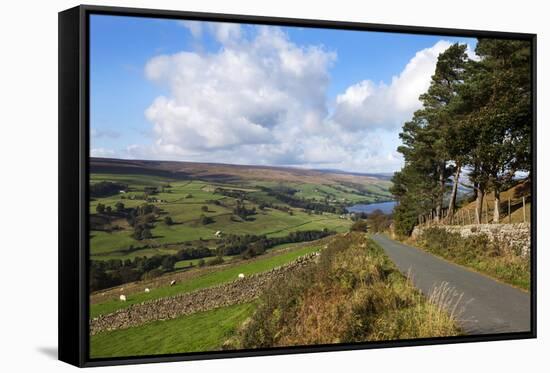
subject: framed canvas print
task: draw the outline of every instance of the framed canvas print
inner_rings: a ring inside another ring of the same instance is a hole
[[[59,13],[59,358],[76,366],[90,366],[529,338],[536,337],[536,189],[535,137],[536,131],[536,35],[527,34],[140,9],[81,6]]]

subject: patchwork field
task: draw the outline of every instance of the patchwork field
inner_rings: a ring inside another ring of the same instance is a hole
[[[176,253],[182,244],[203,245],[214,248],[219,238],[215,236],[216,232],[244,235],[249,234],[282,237],[294,231],[317,230],[327,229],[336,232],[346,231],[350,224],[349,220],[341,219],[338,213],[346,206],[357,203],[365,203],[389,199],[389,181],[367,177],[361,178],[345,174],[342,180],[334,179],[335,175],[328,174],[324,183],[315,184],[319,177],[308,176],[310,171],[304,171],[304,182],[290,181],[273,181],[271,173],[258,171],[239,179],[227,176],[233,166],[227,166],[223,173],[230,182],[220,182],[220,165],[211,166],[211,174],[204,170],[195,178],[184,173],[171,175],[172,177],[148,174],[143,170],[136,171],[133,167],[117,166],[116,173],[113,167],[99,166],[92,161],[92,168],[103,172],[92,172],[90,179],[92,185],[103,182],[124,185],[126,189],[91,199],[90,208],[92,215],[97,214],[98,204],[115,211],[117,203],[122,203],[125,209],[137,208],[147,202],[161,210],[150,228],[151,237],[139,241],[132,237],[132,227],[123,216],[107,216],[108,224],[92,227],[90,243],[91,260],[133,259],[137,256],[150,256]],[[240,202],[248,209],[255,209],[256,213],[245,219],[235,218],[234,210]],[[314,211],[322,205],[330,206],[340,211]],[[168,216],[172,219],[172,225],[164,224],[163,219]],[[212,219],[208,224],[202,224],[202,216]],[[310,202],[316,203],[306,208],[296,206]],[[261,208],[262,203],[274,206]],[[291,170],[294,174],[300,170]],[[277,191],[276,196],[270,191]],[[100,165],[107,161],[101,160]]]

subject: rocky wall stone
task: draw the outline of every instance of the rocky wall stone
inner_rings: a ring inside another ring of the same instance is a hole
[[[530,255],[531,247],[531,228],[530,223],[516,223],[514,224],[487,224],[457,225],[432,225],[432,227],[443,229],[450,233],[457,233],[464,237],[469,237],[475,235],[485,234],[491,240],[498,240],[509,244],[520,249],[522,255]],[[411,238],[416,239],[422,234],[424,230],[430,228],[428,225],[415,226]]]

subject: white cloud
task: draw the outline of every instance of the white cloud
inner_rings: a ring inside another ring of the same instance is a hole
[[[335,54],[318,47],[302,48],[292,43],[280,29],[261,27],[252,39],[244,39],[236,24],[221,24],[212,31],[223,45],[218,53],[204,54],[185,52],[155,57],[147,63],[145,70],[147,78],[167,87],[170,95],[158,97],[146,111],[146,116],[154,125],[153,130],[157,140],[155,145],[161,153],[161,147],[181,154],[187,151],[208,150],[218,150],[245,145],[277,143],[303,123],[310,131],[320,126],[326,114],[325,94],[329,81],[328,68],[335,59]]]
[[[241,36],[241,28],[239,24],[231,23],[221,23],[215,22],[217,23],[209,23],[208,25],[213,33],[215,37],[220,43],[225,44],[238,40]]]
[[[407,64],[400,74],[393,77],[390,85],[383,82],[377,84],[369,80],[364,80],[347,88],[345,92],[337,96],[333,120],[343,127],[350,130],[358,130],[372,128],[385,128],[390,130],[400,127],[404,121],[411,117],[412,113],[421,107],[418,97],[429,88],[430,79],[434,72],[438,56],[452,44],[447,41],[439,41],[434,46],[419,51]]]
[[[189,30],[193,37],[198,38],[202,36],[202,31],[204,22],[200,21],[196,21],[186,20],[184,21],[179,21],[180,24]]]
[[[105,148],[92,148],[90,151],[90,155],[93,157],[114,157],[116,156],[116,152],[114,150]]]
[[[480,61],[480,57],[475,53],[475,48],[471,48],[473,47],[469,44],[467,44],[466,53],[469,59],[476,61]]]
[[[329,114],[327,93],[330,80],[329,69],[336,60],[336,53],[319,46],[300,46],[292,42],[284,32],[274,27],[259,27],[245,31],[237,24],[198,23],[185,21],[183,25],[198,39],[209,33],[221,46],[217,52],[203,53],[184,51],[174,54],[156,56],[146,64],[145,73],[147,78],[165,88],[167,93],[155,99],[144,113],[151,123],[154,143],[146,145],[132,145],[126,148],[127,157],[249,164],[269,164],[324,168],[334,168],[364,172],[379,172],[399,169],[403,159],[395,150],[399,128],[420,105],[417,97],[427,89],[439,54],[451,44],[446,41],[440,41],[430,48],[419,51],[389,83],[378,83],[365,79],[350,86],[336,98],[333,113]]]
[[[233,41],[239,40],[241,37],[241,29],[240,25],[235,23],[211,22],[186,20],[184,21],[178,21],[182,26],[188,29],[191,34],[194,38],[201,38],[206,31],[210,32],[217,41],[223,44],[227,44]]]

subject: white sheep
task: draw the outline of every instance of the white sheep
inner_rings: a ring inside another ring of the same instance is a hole
[[[119,298],[120,300],[121,301],[125,302],[126,300],[126,296],[122,294],[122,296],[121,294]]]
[[[239,279],[242,279],[246,276],[242,273],[239,273],[238,276]]]
[[[149,293],[150,291],[150,289],[149,288],[145,288],[145,293]]]
[[[170,282],[170,286],[172,286],[176,284],[176,280],[173,280]]]

